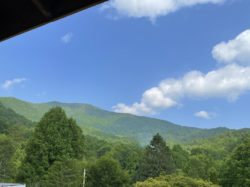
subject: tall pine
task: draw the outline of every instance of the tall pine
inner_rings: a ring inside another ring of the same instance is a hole
[[[150,177],[156,177],[160,175],[161,174],[170,174],[174,172],[175,170],[175,166],[171,151],[167,145],[166,147],[166,144],[164,140],[160,135],[161,134],[156,134],[153,138],[148,146],[146,147],[144,155],[140,163],[139,163],[137,175],[137,180],[144,180]]]

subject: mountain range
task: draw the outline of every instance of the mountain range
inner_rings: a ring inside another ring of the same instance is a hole
[[[205,129],[189,127],[175,124],[171,122],[147,117],[136,116],[129,114],[124,114],[107,111],[88,104],[74,103],[62,103],[58,102],[38,103],[33,103],[9,97],[2,97],[0,100],[0,117],[5,116],[4,111],[8,110],[11,115],[15,113],[17,117],[10,119],[15,119],[21,123],[29,123],[26,121],[38,122],[45,113],[50,109],[58,106],[63,108],[66,112],[68,116],[74,118],[85,133],[96,136],[100,136],[104,135],[109,136],[113,136],[119,138],[127,138],[138,141],[140,144],[144,145],[149,142],[153,135],[160,133],[168,142],[182,143],[194,140],[208,138],[227,132],[235,131],[234,130],[223,128]]]

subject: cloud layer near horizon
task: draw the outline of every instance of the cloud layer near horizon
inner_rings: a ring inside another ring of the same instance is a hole
[[[250,48],[250,33],[248,29],[240,34],[235,39],[221,43],[215,46],[212,52],[215,59],[219,62],[221,58],[218,56],[223,56],[223,58],[228,59],[225,66],[206,73],[203,73],[199,71],[191,71],[187,73],[182,77],[178,78],[168,78],[160,82],[158,86],[149,89],[144,92],[141,98],[140,102],[136,102],[131,105],[127,105],[123,103],[120,103],[113,107],[114,111],[122,113],[129,113],[139,115],[153,114],[163,109],[166,109],[177,106],[181,104],[182,99],[187,98],[198,98],[202,99],[206,98],[222,98],[231,101],[237,100],[241,95],[250,90],[250,66],[246,65],[245,66],[241,65],[243,61],[246,64],[250,64],[250,53],[245,54]],[[231,52],[224,52],[228,50],[233,50],[236,55],[232,56]],[[237,43],[244,43],[243,47]],[[244,58],[241,58],[243,54]]]
[[[112,0],[107,4],[107,8],[116,10],[120,15],[131,17],[140,18],[145,17],[154,20],[158,17],[168,15],[168,14],[176,11],[182,8],[189,7],[197,5],[206,4],[220,4],[226,1],[227,0]]]

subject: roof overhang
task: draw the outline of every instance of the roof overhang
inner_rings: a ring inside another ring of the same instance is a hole
[[[0,42],[14,36],[30,30],[48,23],[64,17],[80,11],[103,2],[108,0],[0,0]]]

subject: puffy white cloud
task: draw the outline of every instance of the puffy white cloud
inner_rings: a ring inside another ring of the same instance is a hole
[[[187,98],[191,99],[194,98],[204,99],[211,98],[221,98],[226,99],[229,101],[234,101],[238,99],[240,95],[244,94],[246,92],[250,91],[250,30],[246,30],[240,34],[234,39],[227,42],[223,42],[215,46],[212,51],[213,56],[217,61],[225,63],[225,66],[211,71],[207,73],[203,73],[200,71],[192,71],[187,73],[182,77],[178,79],[168,79],[161,81],[159,85],[145,91],[142,96],[140,102],[137,102],[131,105],[120,103],[112,108],[117,112],[126,113],[130,113],[138,115],[153,114],[160,110],[177,106],[181,104],[182,99]],[[213,114],[201,111],[194,116],[206,118],[211,118]]]
[[[214,115],[216,114],[212,113],[202,110],[203,111],[196,112],[194,115],[199,118],[207,119],[207,120],[212,118],[216,116]]]
[[[180,104],[183,98],[223,98],[229,101],[233,101],[237,99],[240,95],[250,90],[250,67],[246,67],[235,64],[232,64],[209,72],[205,74],[199,71],[193,71],[189,72],[182,77],[178,79],[168,79],[164,80],[156,87],[146,90],[142,96],[141,101],[135,103],[131,105],[126,105],[121,103],[113,107],[116,112],[137,114],[135,115],[153,114],[160,110],[165,109],[176,106]]]
[[[116,112],[121,113],[128,113],[137,115],[146,114],[154,114],[153,108],[150,108],[143,103],[135,103],[131,106],[128,106],[122,103],[120,103],[115,106],[113,106],[113,110]]]
[[[213,57],[219,62],[227,64],[232,63],[238,63],[244,65],[250,65],[250,29],[248,29],[240,34],[234,39],[227,42],[222,42],[214,47],[213,51],[212,52]]]
[[[61,39],[62,42],[66,44],[70,43],[72,41],[74,34],[72,33],[68,33],[64,35]]]
[[[160,16],[163,16],[176,11],[182,8],[186,7],[190,7],[195,5],[212,3],[213,4],[217,4],[222,3],[227,0],[111,0],[107,6],[110,8],[115,9],[119,14],[131,17],[141,18],[144,17],[151,18],[149,19],[153,20]]]
[[[16,78],[11,80],[7,80],[2,84],[2,88],[6,90],[8,90],[19,84],[20,84],[26,81],[28,79],[24,78]]]

